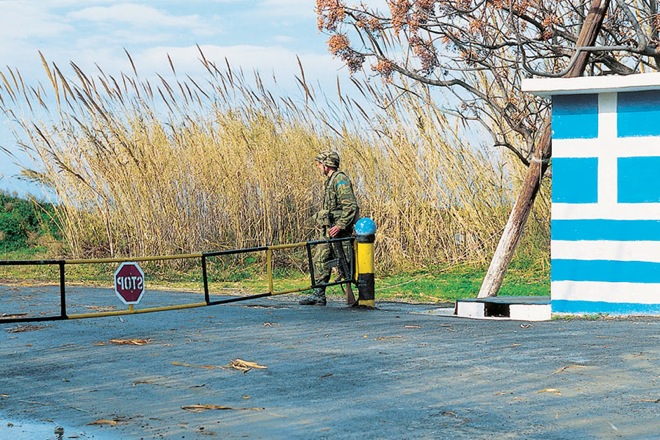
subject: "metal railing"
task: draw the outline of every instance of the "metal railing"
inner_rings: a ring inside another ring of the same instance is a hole
[[[231,303],[272,296],[301,292],[321,286],[330,286],[351,283],[355,282],[355,272],[352,267],[350,275],[332,282],[319,284],[315,283],[314,268],[312,254],[312,248],[317,245],[347,241],[353,243],[354,237],[346,237],[327,240],[317,240],[297,243],[218,251],[189,254],[124,258],[79,259],[63,260],[8,260],[0,261],[0,266],[19,266],[57,265],[59,269],[59,315],[31,316],[13,317],[12,313],[5,318],[0,315],[0,323],[13,323],[76,319],[146,313],[184,309]],[[182,260],[184,259],[199,259],[201,264],[204,301],[191,303],[137,309],[131,304],[127,310],[103,311],[91,313],[67,313],[66,266],[73,265],[160,261],[169,260]],[[261,293],[236,297],[217,299],[212,299],[209,286],[208,265],[209,258],[260,252],[266,252],[266,273],[268,285],[268,291]],[[280,290],[275,290],[273,276],[274,265],[273,256],[273,251],[305,247],[309,264],[311,284],[300,288]]]

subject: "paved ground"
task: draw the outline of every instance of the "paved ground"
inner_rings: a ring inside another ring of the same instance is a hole
[[[205,439],[210,438],[291,439],[607,439],[612,438],[657,439],[660,428],[660,318],[637,318],[626,320],[558,320],[532,323],[498,320],[470,320],[449,316],[449,309],[437,313],[437,306],[377,302],[378,309],[369,311],[346,308],[337,298],[325,307],[299,306],[294,296],[271,298],[187,310],[114,317],[21,324],[0,323],[0,439]],[[45,288],[30,292],[0,286],[0,313],[18,313],[31,306],[48,304],[57,289]],[[78,309],[89,311],[102,306],[91,305],[98,297],[118,301],[111,291],[78,289]],[[199,302],[199,295],[159,293],[158,300]],[[228,365],[239,358],[265,367],[243,372]],[[144,345],[123,345],[115,342],[136,342]]]

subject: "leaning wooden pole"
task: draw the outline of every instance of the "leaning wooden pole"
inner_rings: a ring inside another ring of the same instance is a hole
[[[507,270],[524,229],[536,197],[541,186],[541,180],[548,166],[551,155],[551,125],[550,115],[544,122],[541,136],[536,146],[532,161],[526,172],[521,191],[515,203],[490,264],[488,271],[482,283],[478,296],[480,298],[497,296]],[[591,8],[583,25],[576,43],[577,48],[594,46],[609,5],[610,0],[593,0]],[[579,51],[574,62],[565,77],[575,77],[582,76],[586,67],[590,53],[586,51]]]

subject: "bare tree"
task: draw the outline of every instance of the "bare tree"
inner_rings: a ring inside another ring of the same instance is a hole
[[[438,87],[450,95],[446,104],[449,111],[467,123],[476,124],[490,136],[493,146],[505,148],[529,168],[479,293],[479,297],[496,296],[523,230],[540,185],[540,179],[548,170],[551,153],[550,121],[547,102],[529,96],[521,92],[521,78],[535,76],[562,77],[614,74],[624,75],[660,68],[660,19],[656,0],[408,0],[386,0],[382,10],[365,3],[352,7],[342,0],[317,0],[318,27],[330,35],[328,42],[329,50],[344,61],[352,73],[362,69],[368,64],[374,73],[397,85],[397,74],[431,87]]]

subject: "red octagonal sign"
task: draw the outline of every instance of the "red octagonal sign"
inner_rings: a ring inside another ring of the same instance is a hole
[[[133,262],[123,262],[114,274],[114,282],[115,292],[125,305],[138,304],[144,292],[144,273],[137,263]]]

